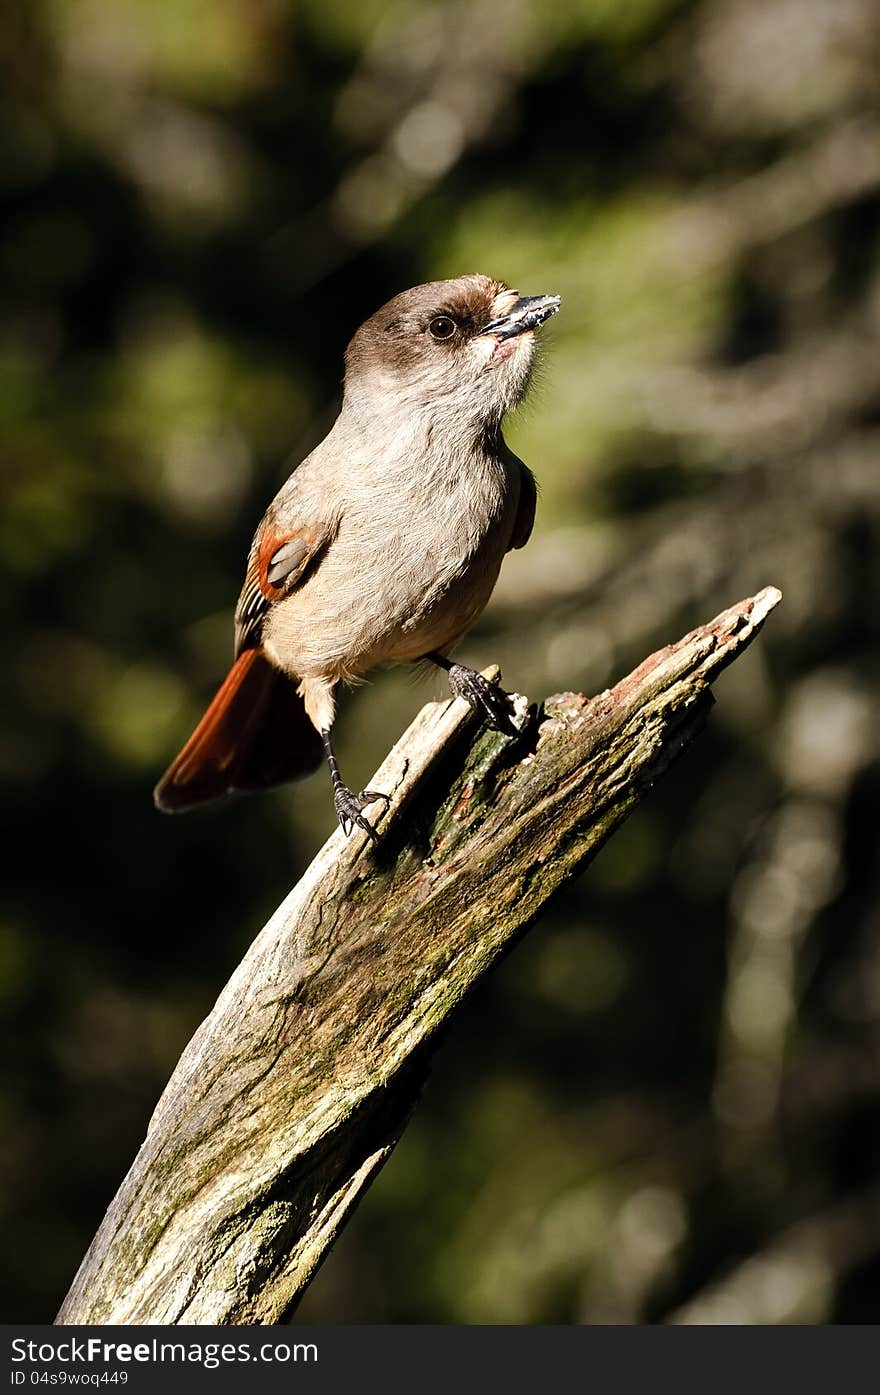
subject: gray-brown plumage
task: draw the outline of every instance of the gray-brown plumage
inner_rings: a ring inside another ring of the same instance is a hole
[[[559,307],[556,296],[526,297],[484,276],[472,275],[415,287],[391,300],[362,325],[347,348],[343,408],[326,438],[292,473],[267,511],[255,535],[236,612],[236,662],[199,727],[157,787],[156,803],[173,812],[238,789],[259,788],[311,772],[327,753],[338,816],[347,832],[354,823],[373,833],[362,812],[374,792],[356,795],[341,782],[331,748],[335,687],[385,662],[431,658],[449,670],[451,686],[499,725],[509,722],[503,694],[446,657],[488,602],[506,551],[525,545],[533,526],[536,492],[531,471],[506,447],[501,430],[504,415],[522,399],[531,377],[535,328]]]

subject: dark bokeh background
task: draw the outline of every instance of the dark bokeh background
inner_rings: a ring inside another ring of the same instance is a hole
[[[786,593],[764,636],[722,681],[709,731],[469,1006],[440,1053],[421,1110],[300,1309],[310,1321],[571,1322],[625,1321],[874,1322],[880,1310],[880,776],[878,726],[880,578],[880,20],[875,0],[350,0],[20,0],[2,15],[2,502],[4,877],[0,924],[3,1317],[49,1320],[134,1150],[173,1063],[251,937],[333,826],[326,780],[188,820],[155,815],[150,789],[224,670],[249,534],[286,471],[332,420],[345,338],[384,298],[417,281],[476,269],[565,301],[547,330],[541,383],[508,434],[543,486],[537,529],[529,549],[510,558],[492,605],[466,645],[470,662],[501,661],[508,683],[531,694],[605,687],[656,646],[768,582]],[[351,782],[365,781],[420,703],[443,689],[392,671],[350,697],[339,726]]]

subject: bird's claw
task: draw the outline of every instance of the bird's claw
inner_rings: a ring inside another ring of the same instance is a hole
[[[465,699],[475,712],[483,716],[490,726],[509,735],[515,736],[519,734],[519,729],[514,719],[516,714],[512,699],[506,691],[488,680],[482,674],[463,665],[452,664],[448,671],[449,684],[454,695]]]
[[[367,789],[357,794],[345,785],[341,783],[334,788],[334,804],[338,820],[345,835],[349,836],[355,827],[362,829],[374,843],[378,843],[379,839],[375,829],[363,815],[363,810],[375,801],[384,800],[386,808],[390,802],[390,797],[380,792]]]

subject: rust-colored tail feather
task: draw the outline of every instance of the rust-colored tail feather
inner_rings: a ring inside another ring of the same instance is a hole
[[[237,791],[254,791],[303,777],[318,769],[323,753],[321,741],[291,680],[273,667],[260,649],[249,649],[239,656],[193,734],[157,785],[153,796],[158,809],[173,814]]]

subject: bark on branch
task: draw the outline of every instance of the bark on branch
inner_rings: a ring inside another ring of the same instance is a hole
[[[434,1037],[475,982],[512,946],[563,881],[581,870],[699,729],[710,705],[712,681],[750,642],[781,595],[770,587],[651,657],[613,689],[591,699],[568,693],[547,699],[519,740],[476,728],[462,700],[425,706],[369,785],[392,794],[392,808],[378,820],[383,842],[374,850],[363,833],[334,834],[253,944],[184,1053],[152,1117],[145,1142],[106,1215],[58,1316],[59,1323],[269,1324],[288,1316],[353,1207],[391,1152],[417,1099]]]

